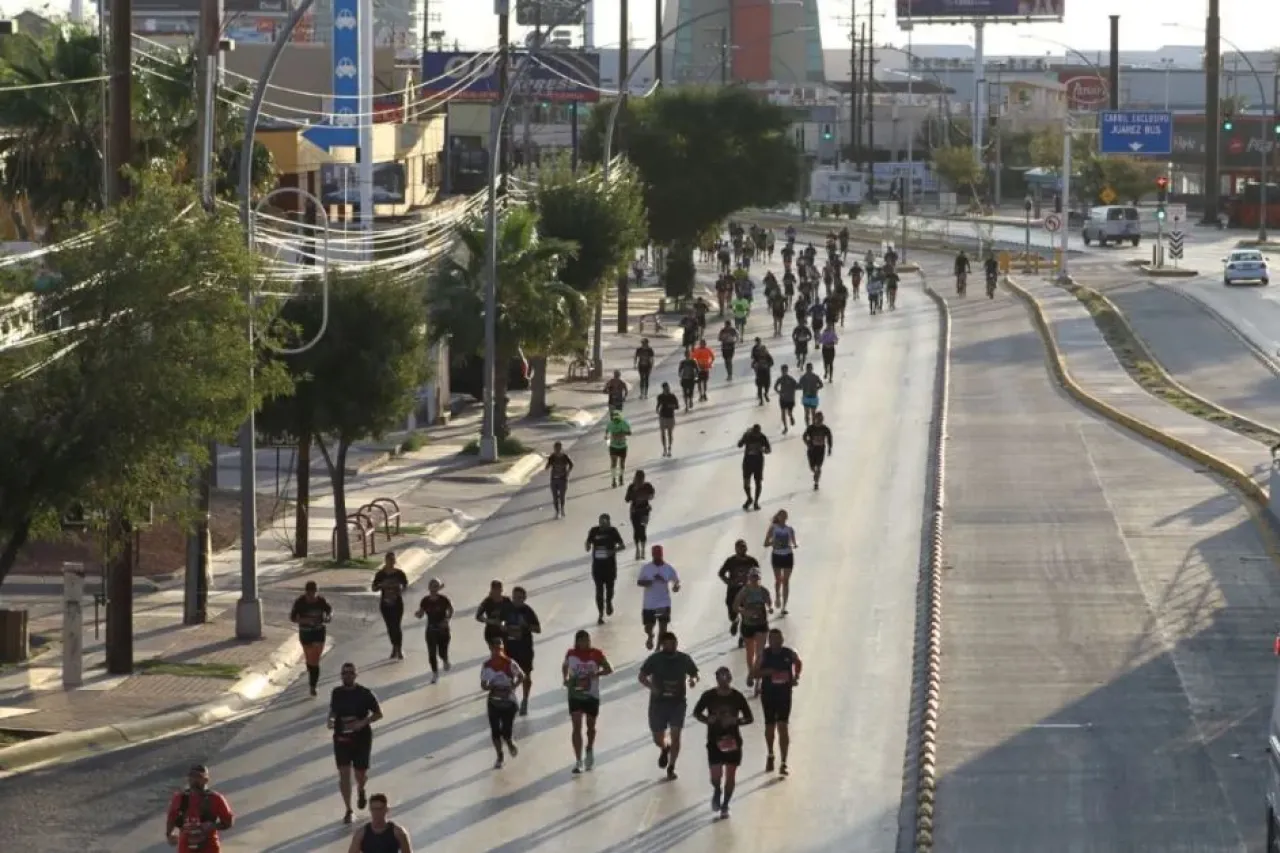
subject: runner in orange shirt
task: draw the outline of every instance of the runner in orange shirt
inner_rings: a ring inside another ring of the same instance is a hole
[[[704,402],[708,401],[707,394],[707,387],[712,367],[715,361],[714,353],[707,345],[705,339],[700,339],[691,352],[691,356],[697,364],[699,369],[697,383],[700,401]]]

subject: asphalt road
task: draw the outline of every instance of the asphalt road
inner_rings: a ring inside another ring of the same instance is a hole
[[[734,818],[715,822],[707,807],[704,735],[692,721],[679,782],[663,783],[643,721],[646,700],[634,679],[644,651],[632,565],[624,562],[618,616],[598,631],[580,541],[601,510],[624,516],[621,493],[608,488],[603,443],[587,438],[571,449],[577,463],[566,520],[551,520],[541,478],[522,492],[435,569],[461,612],[478,602],[492,576],[525,585],[544,625],[529,717],[516,723],[521,755],[494,771],[477,675],[483,652],[479,628],[463,615],[455,632],[454,671],[429,687],[417,628],[413,628],[404,664],[382,663],[388,647],[380,631],[344,638],[326,661],[329,679],[341,659],[364,666],[363,681],[380,694],[388,718],[379,726],[371,788],[391,795],[394,817],[425,844],[505,851],[563,850],[567,834],[581,851],[697,850],[890,851],[897,845],[910,682],[916,584],[936,341],[936,310],[918,288],[906,288],[899,311],[870,321],[855,304],[824,408],[837,436],[823,491],[813,492],[797,435],[780,437],[774,407],[758,408],[748,381],[715,379],[711,402],[678,421],[675,459],[660,460],[654,418],[632,405],[633,463],[643,464],[659,491],[649,540],[663,544],[686,584],[676,598],[674,627],[710,682],[714,667],[729,662],[741,687],[745,669],[723,617],[723,588],[713,574],[738,537],[760,552],[769,512],[786,506],[801,539],[790,616],[777,622],[807,663],[793,718],[792,776],[781,782],[764,776],[761,725],[749,731]],[[0,785],[0,837],[26,851],[162,851],[160,807],[192,760],[209,760],[217,789],[229,795],[240,817],[223,850],[283,853],[346,850],[323,707],[294,686],[270,709],[241,727],[139,748],[118,765],[106,757],[111,782],[100,790],[130,789],[116,801],[91,792],[67,798],[67,784],[92,785],[82,764]],[[589,627],[619,672],[606,682],[595,771],[572,777],[568,721],[556,670],[575,630]],[[760,513],[741,510],[737,437],[758,420],[774,441]],[[671,379],[670,362],[657,372]]]
[[[947,489],[947,566],[943,589],[943,692],[935,821],[937,849],[955,853],[1091,851],[1261,851],[1266,723],[1276,671],[1269,643],[1280,596],[1274,567],[1240,503],[1215,481],[1075,406],[1049,380],[1042,346],[1021,303],[1002,290],[995,299],[956,300]]]

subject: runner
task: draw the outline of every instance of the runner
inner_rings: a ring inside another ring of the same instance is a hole
[[[553,451],[547,458],[544,470],[550,471],[550,487],[553,500],[553,508],[556,518],[563,518],[565,514],[565,507],[568,479],[574,465],[570,457],[563,450],[562,442],[556,441],[553,446]]]
[[[784,435],[788,433],[790,425],[795,425],[794,414],[798,385],[797,380],[790,375],[788,365],[783,365],[780,369],[780,376],[773,388],[778,396]]]
[[[739,539],[735,544],[735,553],[725,560],[718,573],[719,578],[726,586],[726,607],[730,624],[729,632],[731,636],[739,633],[739,614],[736,606],[738,593],[746,586],[750,571],[759,569],[759,562],[753,557],[749,556],[747,541]],[[744,642],[739,635],[739,648],[744,647]]]
[[[771,372],[774,362],[773,358],[766,348],[757,340],[757,346],[753,348],[752,361],[752,366],[755,376],[758,405],[763,405],[770,400],[769,394],[772,384]]]
[[[718,334],[718,339],[721,345],[722,357],[725,366],[726,378],[731,381],[733,374],[732,360],[740,337],[730,321],[726,321]]]
[[[744,450],[742,465],[743,487],[746,498],[743,505],[744,510],[754,509],[759,510],[759,498],[761,493],[764,468],[764,456],[771,453],[770,443],[758,424],[754,424],[740,439],[737,446]],[[754,481],[754,497],[751,488]]]
[[[656,496],[654,485],[646,480],[643,470],[636,470],[632,484],[628,485],[623,499],[630,505],[630,518],[634,533],[635,559],[642,560],[647,542],[647,527],[651,513],[651,502]]]
[[[768,591],[760,585],[761,574],[759,568],[749,570],[747,585],[739,592],[734,604],[740,618],[740,633],[742,638],[748,675],[747,680],[747,688],[753,687],[754,680],[751,674],[754,670],[768,629],[768,617],[773,611],[773,602]],[[756,684],[757,695],[760,690]]]
[[[605,384],[604,389],[607,399],[610,412],[621,411],[629,394],[629,388],[626,382],[622,379],[620,370],[615,370],[611,379]]]
[[[532,686],[532,674],[534,666],[534,644],[533,635],[541,633],[541,623],[536,613],[527,603],[527,591],[521,586],[517,586],[512,589],[511,606],[504,621],[505,638],[504,644],[507,655],[518,665],[524,676],[521,683],[522,694],[518,714],[523,717],[527,715],[529,697]]]
[[[819,403],[819,391],[824,387],[824,383],[816,374],[812,363],[806,363],[804,372],[798,381],[802,396],[801,400],[806,427],[812,422],[812,414],[817,411]]]
[[[621,485],[625,476],[625,465],[628,447],[628,438],[632,432],[630,424],[624,419],[620,410],[613,410],[606,422],[605,435],[609,450],[611,479],[612,486],[616,488]]]
[[[757,659],[755,676],[763,686],[761,693],[761,705],[768,753],[765,771],[771,773],[774,769],[774,737],[776,729],[781,753],[780,776],[788,776],[789,730],[789,718],[791,713],[793,688],[798,686],[803,664],[795,651],[783,645],[783,634],[780,629],[774,628],[769,631],[767,645]]]
[[[316,697],[320,675],[320,663],[327,637],[326,625],[332,618],[332,607],[323,596],[319,596],[316,581],[307,581],[304,587],[304,593],[295,600],[290,613],[290,621],[297,625],[300,644],[302,645],[308,678],[310,696]]]
[[[504,764],[503,743],[513,758],[518,756],[518,749],[513,739],[513,726],[518,707],[514,694],[516,688],[523,682],[524,676],[519,665],[505,653],[503,639],[499,636],[489,640],[490,655],[481,666],[480,688],[488,693],[488,716],[492,743],[497,757],[494,767],[499,770]]]
[[[352,837],[348,853],[412,853],[412,841],[406,829],[387,819],[389,808],[387,796],[381,793],[374,793],[369,799],[370,822],[359,828]]]
[[[782,616],[788,615],[787,604],[789,600],[789,582],[794,566],[794,551],[798,546],[795,530],[787,524],[788,514],[786,510],[779,510],[772,520],[763,545],[772,549],[771,562],[775,579],[775,597]]]
[[[351,824],[353,817],[351,802],[352,775],[354,775],[357,791],[357,808],[364,809],[367,803],[365,790],[371,759],[373,732],[370,726],[383,718],[379,702],[372,691],[356,682],[356,666],[348,661],[341,666],[341,684],[332,690],[327,725],[333,733],[333,749],[339,777],[339,788],[345,807],[344,824]]]
[[[813,475],[813,490],[818,490],[824,458],[830,456],[833,449],[833,435],[831,429],[824,424],[824,417],[821,412],[815,412],[813,421],[806,429],[802,436],[802,441],[807,449],[807,458],[810,469]]]
[[[819,339],[824,370],[824,377],[827,382],[834,382],[834,363],[836,355],[836,349],[839,339],[833,327],[829,324],[822,332]]]
[[[659,428],[664,457],[670,457],[672,453],[673,438],[676,414],[681,404],[679,399],[671,392],[669,383],[663,382],[661,388],[661,393],[657,396],[655,409],[658,416]]]
[[[445,671],[452,669],[449,659],[449,645],[451,637],[450,624],[454,611],[451,600],[440,592],[444,586],[438,579],[433,578],[428,581],[428,594],[422,598],[415,614],[416,619],[426,617],[425,640],[430,668],[432,673],[431,683],[436,684],[438,680],[439,663],[443,663]]]
[[[697,381],[697,386],[700,401],[707,402],[707,386],[715,359],[713,351],[707,345],[705,339],[700,339],[697,346],[691,352],[691,356],[697,364],[698,368]]]
[[[208,787],[210,782],[209,771],[205,765],[195,765],[188,770],[188,787],[175,793],[170,802],[166,817],[166,840],[181,853],[201,853],[205,851],[216,851],[220,849],[219,832],[230,829],[234,824],[234,815],[226,798]]]
[[[668,781],[677,779],[676,763],[680,753],[682,731],[687,711],[687,690],[695,687],[699,678],[697,666],[690,656],[678,650],[678,639],[674,633],[666,632],[659,636],[659,650],[650,655],[641,666],[638,681],[650,691],[648,721],[654,743],[659,749],[658,768],[666,768]]]
[[[596,725],[600,707],[600,677],[612,674],[614,670],[602,651],[592,647],[590,633],[584,629],[575,633],[574,645],[566,654],[562,667],[562,675],[568,694],[568,706],[572,728],[571,741],[575,758],[574,775],[594,768],[594,747],[596,736]],[[584,718],[586,725],[586,743],[584,754],[583,731]]]
[[[646,637],[646,649],[652,650],[654,646],[654,636],[655,626],[659,635],[667,631],[672,617],[672,602],[671,595],[680,591],[680,582],[678,574],[674,567],[664,561],[664,551],[662,545],[654,545],[651,550],[652,559],[641,568],[636,584],[643,588],[642,607],[642,622]]]
[[[885,271],[884,277],[889,309],[892,311],[896,310],[896,302],[900,278],[895,267],[891,267]]]
[[[686,349],[685,356],[677,366],[677,375],[681,386],[684,405],[686,411],[692,410],[694,401],[694,394],[700,373],[700,369],[697,362],[692,356],[692,349]]]
[[[732,300],[731,309],[734,320],[734,326],[740,335],[744,334],[751,308],[751,301],[742,295],[738,295]]]
[[[408,579],[404,572],[397,567],[395,552],[388,551],[384,558],[384,564],[374,575],[371,584],[371,591],[379,593],[380,599],[379,607],[391,645],[390,660],[403,660],[403,636],[402,625],[405,607],[402,595],[409,585]]]
[[[618,530],[611,525],[611,517],[607,514],[600,514],[597,525],[587,532],[585,550],[592,554],[591,573],[595,588],[595,600],[598,612],[598,625],[604,625],[606,615],[612,616],[614,611],[613,604],[614,592],[618,569],[616,554],[626,546]]]
[[[804,369],[810,344],[813,339],[813,334],[803,318],[799,318],[798,322],[792,333],[792,339],[795,349],[796,366],[800,369]]]
[[[707,726],[707,751],[712,791],[711,808],[724,820],[730,815],[730,802],[735,789],[737,768],[741,765],[743,741],[740,728],[755,721],[745,696],[731,686],[732,675],[728,667],[721,666],[716,672],[716,687],[704,692],[693,709],[693,717]]]
[[[491,580],[489,595],[480,603],[475,614],[475,620],[485,625],[484,636],[486,644],[495,638],[501,638],[505,635],[504,627],[512,606],[512,601],[504,595],[503,583],[499,580]]]
[[[639,389],[640,399],[648,398],[650,377],[655,359],[655,353],[651,346],[648,338],[642,338],[634,354],[633,365],[639,376]]]

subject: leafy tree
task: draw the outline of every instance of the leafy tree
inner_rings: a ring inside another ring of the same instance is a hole
[[[1062,130],[1051,127],[1043,130],[1032,137],[1029,144],[1029,154],[1031,165],[1035,167],[1060,171],[1063,160],[1063,150],[1064,142]],[[1073,146],[1081,140],[1078,136],[1073,141]],[[1073,148],[1073,154],[1084,153],[1078,152]]]
[[[269,401],[262,409],[262,431],[291,437],[298,442],[299,457],[308,453],[306,474],[299,465],[299,485],[310,470],[309,450],[313,440],[322,453],[331,482],[337,533],[336,561],[351,560],[349,533],[341,521],[348,516],[345,491],[347,457],[353,442],[379,436],[403,423],[415,406],[415,393],[426,379],[427,349],[421,314],[405,308],[421,302],[420,284],[385,283],[377,273],[356,271],[336,274],[330,284],[328,324],[317,345],[299,354],[275,356],[274,360],[288,370],[295,382],[294,396]],[[292,330],[293,346],[313,339],[321,327],[323,304],[314,281],[303,288],[303,295],[284,303],[279,318]],[[298,539],[301,544],[305,533],[305,512],[299,512]]]
[[[796,199],[800,171],[794,167],[800,155],[793,142],[790,115],[782,108],[764,101],[742,87],[721,87],[712,89],[664,89],[650,98],[628,100],[618,117],[619,149],[636,167],[645,187],[644,198],[649,217],[649,235],[655,244],[668,246],[667,287],[671,295],[687,295],[692,285],[692,257],[699,235],[708,227],[747,207],[767,207]],[[582,142],[588,158],[600,159],[609,107],[595,108]]]
[[[49,230],[68,215],[75,226],[82,212],[100,209],[102,203],[104,114],[101,83],[79,83],[34,89],[0,89],[0,123],[7,131],[0,143],[0,194],[30,210],[32,220],[24,225],[28,238],[53,237]],[[188,59],[178,69],[162,66],[155,70],[171,79],[148,73],[136,73],[133,83],[133,166],[151,168],[163,161],[179,183],[194,178],[198,127],[194,59]],[[90,79],[104,74],[98,34],[75,26],[52,28],[48,34],[34,36],[20,33],[0,39],[0,87]],[[218,105],[215,143],[221,190],[231,189],[224,178],[233,177],[243,131],[242,111]],[[272,178],[270,153],[261,145],[255,147],[254,174],[261,182]]]
[[[196,467],[207,460],[205,438],[231,435],[250,409],[253,395],[287,390],[287,376],[270,366],[258,372],[256,386],[249,385],[254,355],[245,338],[248,316],[244,295],[256,269],[234,215],[180,214],[196,201],[191,188],[176,186],[162,173],[135,174],[135,195],[112,210],[112,223],[98,238],[57,254],[50,261],[64,280],[81,284],[49,293],[42,308],[47,317],[61,316],[64,331],[43,342],[0,353],[0,408],[6,415],[0,435],[0,582],[30,537],[56,535],[59,520],[80,505],[107,514],[111,537],[128,533],[128,520],[143,517],[151,505],[160,513],[183,511]],[[103,217],[88,215],[90,227],[109,225]]]
[[[594,169],[575,175],[564,159],[557,159],[541,171],[534,205],[539,217],[538,230],[544,236],[576,244],[577,252],[565,259],[559,270],[558,279],[584,296],[597,315],[602,309],[604,291],[610,279],[625,273],[627,264],[646,240],[648,227],[641,184],[633,167],[625,164],[611,171],[609,184],[605,185],[601,171]],[[533,373],[530,414],[536,417],[545,414],[545,358],[537,357],[530,362]],[[574,329],[574,346],[585,346],[587,328]]]
[[[557,279],[563,264],[576,255],[577,245],[564,240],[538,237],[536,213],[526,208],[515,208],[500,219],[497,237],[497,304],[496,331],[497,355],[493,385],[495,401],[494,432],[500,439],[509,436],[507,405],[508,365],[523,353],[542,356],[572,351],[586,322],[586,298],[577,290]],[[429,282],[426,297],[429,318],[428,331],[432,343],[448,340],[455,355],[481,358],[484,348],[484,321],[486,269],[484,226],[475,220],[459,229],[460,252],[446,257]]]
[[[935,149],[933,153],[933,169],[953,187],[967,186],[976,198],[977,189],[985,180],[985,171],[980,164],[976,162],[972,147],[944,147]]]

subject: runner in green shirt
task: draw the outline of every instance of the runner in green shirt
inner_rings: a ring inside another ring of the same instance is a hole
[[[734,298],[731,304],[731,308],[734,318],[736,328],[740,334],[744,333],[746,324],[751,308],[751,302],[745,298],[740,296]]]
[[[613,488],[621,485],[625,477],[625,463],[628,446],[628,439],[632,431],[630,425],[623,417],[621,412],[614,410],[606,422],[606,440],[608,444],[611,464],[611,478]]]

